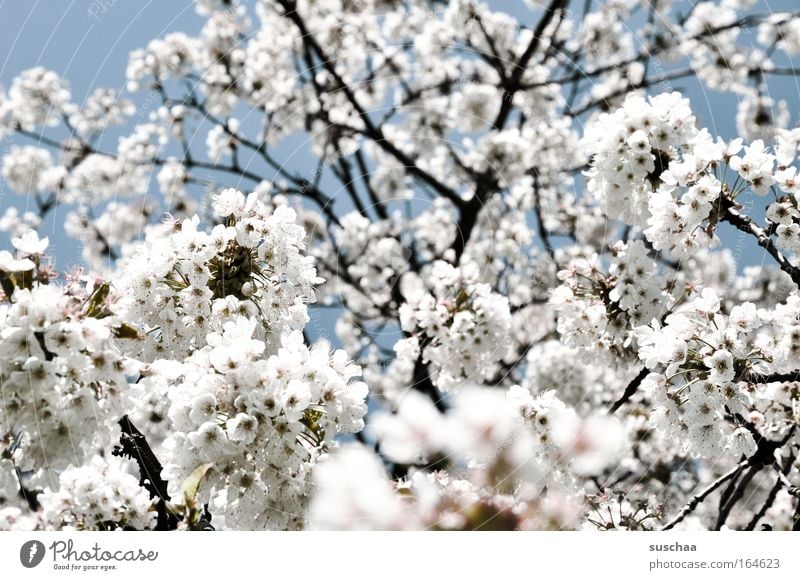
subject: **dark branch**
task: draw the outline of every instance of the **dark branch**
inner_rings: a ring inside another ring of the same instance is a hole
[[[645,367],[641,370],[627,386],[622,396],[617,401],[613,403],[609,409],[609,414],[613,414],[635,394],[644,379],[651,371]]]
[[[692,497],[690,501],[680,510],[681,511],[660,530],[664,531],[669,530],[679,523],[697,507],[703,501],[726,482],[738,474],[740,470],[743,466],[747,465],[747,461],[743,461],[727,472],[718,478],[702,491]]]
[[[161,477],[162,466],[149,445],[145,437],[135,426],[126,414],[118,422],[122,430],[119,444],[113,451],[114,455],[133,459],[138,464],[140,475],[140,485],[150,493],[151,498],[158,498],[157,508],[158,516],[156,530],[173,530],[177,528],[178,520],[177,516],[168,510],[166,505],[170,498],[167,488],[167,483]]]
[[[784,483],[779,476],[770,491],[764,503],[759,510],[750,521],[745,528],[746,531],[753,531],[760,520],[774,503],[779,491],[783,487]],[[783,467],[778,471],[784,475],[784,476],[788,474],[794,464],[795,455],[791,454],[786,460]]]
[[[788,274],[796,285],[800,288],[800,268],[793,266],[779,251],[775,245],[771,237],[749,217],[741,213],[736,208],[730,207],[726,207],[721,219],[728,222],[741,231],[747,233],[756,238],[758,245],[765,249],[775,260],[778,264],[781,270]]]
[[[781,373],[769,373],[765,374],[752,372],[745,375],[744,380],[747,382],[757,384],[763,384],[785,382],[795,382],[800,381],[800,369]]]
[[[569,0],[552,0],[538,24],[526,49],[519,59],[513,66],[507,81],[500,110],[493,123],[495,129],[502,129],[513,109],[513,98],[516,92],[521,89],[521,81],[528,65],[541,43],[545,31],[556,15],[567,5]]]

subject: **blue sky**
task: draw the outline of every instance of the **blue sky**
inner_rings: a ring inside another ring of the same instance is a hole
[[[26,0],[0,0],[0,82],[7,87],[17,72],[35,66],[43,66],[57,71],[69,81],[75,99],[79,101],[94,87],[124,88],[128,52],[170,31],[197,32],[203,23],[189,0],[147,0],[134,2],[115,0]],[[682,91],[690,97],[700,122],[716,134],[731,138],[735,132],[736,97],[703,91],[695,81],[681,81],[674,84],[674,88]],[[50,234],[55,246],[58,266],[63,268],[79,259],[77,245],[62,234],[61,222],[65,213],[63,209],[51,214],[42,230]],[[792,125],[798,122],[798,96],[800,89],[796,78],[781,77],[771,86],[773,96],[788,99],[792,113]],[[535,22],[536,14],[526,7],[522,0],[494,0],[487,4],[510,12],[526,23]],[[753,244],[747,244],[739,264],[760,264],[764,258],[762,251]],[[758,2],[756,11],[778,10],[797,7],[796,0]],[[24,207],[29,200],[4,190],[0,200],[0,210],[8,204]],[[294,156],[307,159],[305,168],[300,164],[299,170],[309,174],[314,171],[314,162],[309,156]],[[0,142],[0,152],[6,151],[11,142]],[[723,232],[724,240],[731,241],[731,232]]]

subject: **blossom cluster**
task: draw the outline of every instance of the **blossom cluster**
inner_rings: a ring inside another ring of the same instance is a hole
[[[596,255],[588,259],[583,258],[571,261],[567,268],[557,274],[562,283],[552,293],[550,301],[558,313],[558,330],[566,345],[592,351],[602,356],[613,354],[618,358],[626,359],[625,347],[633,327],[663,316],[670,296],[665,290],[666,283],[657,273],[657,265],[640,239],[626,244],[619,242],[612,249],[613,257],[608,274],[604,273]]]
[[[209,333],[207,346],[195,352],[181,363],[154,365],[153,374],[170,382],[162,394],[168,401],[169,434],[163,442],[164,477],[170,482],[170,496],[178,495],[182,484],[199,466],[208,463],[213,466],[203,482],[198,498],[205,504],[211,504],[216,524],[231,529],[281,529],[302,527],[310,475],[316,462],[334,447],[337,434],[359,432],[364,424],[366,384],[350,381],[361,371],[347,361],[342,351],[331,353],[326,345],[319,343],[309,350],[299,332],[286,333],[276,353],[265,358],[265,342],[254,339],[256,320],[235,319],[225,323],[221,333]],[[148,376],[142,388],[154,389]]]
[[[545,474],[537,453],[538,445],[533,430],[519,411],[502,393],[472,386],[463,388],[455,395],[452,407],[445,416],[439,413],[427,397],[412,391],[403,398],[396,414],[383,414],[375,418],[372,429],[389,459],[416,466],[404,481],[392,485],[374,456],[364,447],[356,445],[345,448],[318,470],[314,480],[318,490],[309,510],[309,522],[316,529],[438,529],[449,530],[472,529],[567,529],[576,525],[580,502],[559,490],[544,497]]]
[[[201,499],[222,528],[271,529],[302,527],[307,490],[314,464],[336,446],[336,434],[360,432],[364,425],[366,384],[354,380],[361,372],[344,354],[321,342],[309,347],[303,338],[307,302],[314,299],[313,285],[320,281],[303,250],[304,232],[291,209],[279,206],[272,212],[254,198],[229,189],[214,199],[215,214],[224,221],[209,234],[200,229],[198,216],[153,227],[142,242],[130,249],[112,283],[76,273],[64,285],[52,281],[43,255],[49,242],[30,230],[15,240],[16,256],[6,252],[2,268],[3,288],[11,302],[3,305],[0,341],[4,402],[1,419],[13,427],[3,451],[8,468],[28,474],[25,485],[41,487],[42,521],[23,518],[25,525],[94,529],[151,527],[155,522],[155,506],[128,462],[102,459],[115,451],[122,435],[117,422],[124,414],[141,420],[160,459],[170,495],[179,499],[188,479],[203,465],[211,466],[192,500]],[[2,488],[10,497],[19,483],[11,479]],[[5,519],[21,517],[16,511],[4,513]]]
[[[136,373],[137,363],[123,354],[120,342],[137,337],[136,330],[111,312],[107,305],[108,283],[77,273],[69,277],[66,285],[52,284],[42,256],[48,243],[47,237],[39,241],[35,232],[29,230],[29,234],[17,239],[18,258],[5,266],[2,273],[4,290],[12,299],[0,309],[0,349],[4,404],[0,412],[3,424],[13,426],[15,438],[21,439],[17,461],[21,468],[35,470],[38,478],[46,482],[55,470],[63,469],[73,461],[88,459],[119,437],[115,422],[128,403],[126,376]]]
[[[149,529],[155,524],[156,516],[152,500],[146,490],[141,487],[132,462],[113,457],[107,459],[95,455],[85,466],[68,468],[59,474],[59,484],[57,490],[48,488],[39,498],[45,515],[50,520],[48,524],[65,529],[89,530],[102,529]]]
[[[437,262],[432,266],[431,281],[433,286],[429,291],[415,286],[412,281],[408,281],[407,300],[400,308],[400,319],[403,330],[414,335],[412,339],[418,346],[423,362],[430,362],[433,367],[433,379],[438,388],[445,392],[453,390],[465,381],[490,377],[494,371],[493,364],[504,357],[509,339],[511,317],[507,298],[491,292],[490,286],[477,282],[477,271],[473,269],[458,269],[444,262]]]
[[[321,283],[310,257],[303,256],[304,229],[296,223],[296,213],[288,206],[278,206],[273,213],[254,193],[246,198],[241,192],[229,189],[222,192],[214,202],[215,215],[221,221],[209,233],[202,230],[198,216],[186,219],[175,219],[149,228],[144,241],[131,255],[122,257],[115,289],[125,297],[120,306],[131,320],[135,320],[147,336],[141,345],[143,359],[166,358],[180,359],[205,346],[208,333],[220,332],[226,322],[238,316],[259,319],[257,336],[265,342],[270,353],[275,351],[285,333],[303,328],[307,321],[306,303],[314,300],[313,284]]]

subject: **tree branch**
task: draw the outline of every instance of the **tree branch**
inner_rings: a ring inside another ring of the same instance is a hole
[[[750,372],[744,376],[743,380],[750,383],[759,384],[763,384],[785,382],[795,382],[800,381],[800,369],[781,373],[768,373],[766,374]]]
[[[702,502],[717,489],[727,481],[736,476],[740,469],[747,465],[748,461],[746,460],[739,463],[733,468],[718,478],[702,491],[691,498],[691,499],[680,511],[674,518],[661,528],[661,531],[666,531],[671,529],[680,522],[695,509]]]
[[[726,221],[741,231],[755,237],[759,246],[765,249],[775,260],[778,264],[781,270],[788,274],[795,284],[800,288],[800,269],[792,265],[778,250],[770,236],[749,217],[741,213],[733,207],[725,207],[722,216],[722,220]]]
[[[113,454],[117,456],[133,459],[139,467],[140,477],[140,485],[148,491],[151,497],[159,500],[156,505],[158,516],[156,530],[173,530],[177,528],[178,520],[177,516],[168,510],[166,505],[170,498],[167,488],[167,482],[161,478],[162,466],[149,445],[144,435],[137,429],[128,416],[124,415],[118,422],[122,430],[119,445],[115,446]]]
[[[775,483],[771,489],[764,503],[759,510],[750,521],[745,528],[745,531],[753,531],[760,520],[774,503],[780,489],[783,487],[784,483],[779,475]],[[782,473],[785,476],[791,470],[795,457],[794,453],[787,458],[783,468],[779,468],[779,474]]]
[[[648,368],[644,367],[640,371],[631,381],[627,386],[621,397],[610,406],[609,410],[609,414],[613,414],[635,394],[642,382],[651,372]]]
[[[359,131],[367,136],[383,149],[403,164],[410,173],[430,186],[438,193],[448,199],[459,207],[463,202],[458,193],[418,166],[415,161],[386,139],[380,126],[374,124],[366,111],[359,102],[350,86],[342,77],[336,69],[334,62],[327,55],[316,39],[308,30],[303,19],[295,9],[295,3],[289,0],[277,0],[284,10],[284,16],[293,22],[297,27],[302,37],[303,42],[308,44],[320,60],[323,67],[334,80],[364,124],[364,131]]]
[[[513,98],[515,94],[521,87],[521,81],[528,64],[538,49],[545,31],[556,15],[568,4],[569,0],[552,0],[539,22],[527,47],[519,59],[514,65],[506,83],[500,110],[491,126],[500,131],[505,124],[513,108]]]
[[[765,438],[755,431],[757,450],[752,456],[740,462],[732,469],[721,476],[708,487],[691,499],[681,510],[675,518],[662,527],[662,532],[671,529],[681,521],[712,493],[727,481],[737,477],[743,468],[750,467],[748,472],[734,491],[735,478],[727,488],[732,491],[724,493],[721,509],[717,522],[717,529],[723,525],[732,508],[741,498],[747,485],[754,475],[764,467],[773,463],[775,451],[781,448],[793,437],[797,427],[793,425],[782,439],[776,441]],[[742,420],[745,426],[754,429],[752,425]],[[740,420],[742,418],[734,414]]]

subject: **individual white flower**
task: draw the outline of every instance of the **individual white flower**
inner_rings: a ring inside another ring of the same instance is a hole
[[[771,203],[767,208],[766,217],[772,222],[776,224],[791,225],[794,219],[800,218],[800,212],[788,201]]]
[[[294,379],[290,381],[283,392],[280,402],[285,416],[290,420],[298,420],[311,402],[312,398],[308,384],[304,381]]]
[[[695,424],[690,427],[687,440],[694,454],[698,456],[705,457],[713,456],[721,451],[722,447],[722,432],[718,425],[714,422],[709,422]]]
[[[744,147],[745,154],[742,156],[735,156],[730,159],[730,167],[748,181],[753,191],[759,195],[766,195],[770,187],[775,181],[773,176],[774,156],[770,155],[767,151],[763,140],[759,139],[754,141],[748,146]]]
[[[208,421],[216,414],[217,402],[213,394],[209,393],[205,393],[194,398],[191,402],[191,410],[188,417],[198,426],[199,426]]]
[[[10,252],[3,250],[0,253],[0,270],[7,272],[20,272],[33,270],[36,266],[32,261],[27,258],[19,259],[15,259]]]
[[[749,430],[743,427],[739,427],[730,435],[726,447],[730,451],[733,456],[740,457],[751,457],[757,450],[757,445],[753,436]]]
[[[699,296],[695,298],[693,304],[697,311],[705,315],[713,314],[719,311],[720,307],[720,299],[716,291],[712,288],[704,288]]]
[[[738,333],[748,333],[756,327],[759,321],[758,311],[755,305],[750,302],[734,306],[731,310],[729,317],[729,322],[731,326],[735,328]]]
[[[800,193],[800,177],[797,176],[797,167],[789,167],[784,169],[780,169],[775,172],[774,178],[779,188],[786,193]]]
[[[19,236],[12,238],[12,245],[24,256],[36,256],[44,254],[45,251],[49,244],[49,238],[45,237],[40,239],[36,231],[31,229],[26,231]]]
[[[718,385],[722,385],[733,380],[735,376],[735,371],[733,355],[728,350],[717,350],[710,356],[704,357],[703,362],[710,371],[709,381]]]
[[[245,205],[245,198],[243,194],[237,190],[232,188],[228,188],[221,191],[215,198],[212,205],[216,214],[220,217],[227,217],[229,216],[240,217]]]
[[[789,225],[781,224],[776,229],[776,245],[781,249],[794,254],[800,254],[800,224],[796,223],[793,223]]]
[[[227,421],[226,428],[229,438],[233,441],[242,443],[246,445],[252,443],[255,439],[257,435],[257,420],[250,415],[243,413],[239,413],[234,418]]]
[[[44,332],[44,342],[46,347],[50,352],[60,356],[67,357],[80,352],[85,346],[85,342],[83,338],[83,328],[79,323],[75,322],[64,321],[52,325]]]
[[[634,335],[637,339],[639,359],[644,360],[647,368],[653,369],[659,364],[666,364],[672,362],[685,362],[688,347],[686,340],[671,327],[663,328],[655,320],[652,326],[639,326],[634,329]]]

